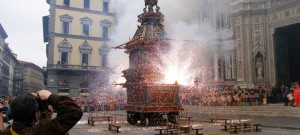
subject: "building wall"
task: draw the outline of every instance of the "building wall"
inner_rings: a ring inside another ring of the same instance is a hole
[[[0,95],[11,95],[13,94],[14,74],[14,69],[15,67],[18,63],[7,43],[5,43],[5,40],[8,36],[5,31],[1,24],[0,25]]]
[[[238,85],[243,85],[246,87],[258,86],[259,84],[268,85],[278,85],[276,81],[276,62],[274,48],[275,50],[274,40],[273,36],[275,29],[280,27],[287,26],[293,24],[300,23],[300,2],[296,0],[288,0],[284,1],[280,0],[275,1],[273,0],[256,0],[258,1],[248,2],[240,1],[233,4],[232,20],[233,20],[235,34],[238,44],[238,51],[237,49],[238,56],[242,54],[242,57],[238,57],[238,67],[239,67],[237,72],[238,76]],[[263,56],[263,71],[264,75],[263,78],[259,78],[256,71],[256,61],[255,56],[260,52]]]
[[[99,11],[103,11],[103,1],[109,2],[112,0],[90,0],[90,10]],[[79,8],[83,8],[83,4],[84,0],[70,0],[70,6],[72,7]],[[63,5],[63,1],[65,0],[56,0],[56,5]],[[113,8],[109,8],[109,12],[111,13],[114,12]],[[112,6],[110,2],[110,7]]]
[[[14,96],[19,95],[26,94],[22,91],[24,76],[24,66],[21,66],[19,65],[15,67],[14,72],[14,85],[13,94]]]
[[[106,81],[105,77],[103,75],[105,67],[102,67],[102,56],[108,53],[109,40],[114,28],[115,14],[110,0],[90,0],[90,8],[85,10],[83,4],[84,0],[70,0],[70,6],[64,6],[64,0],[50,0],[49,41],[47,45],[47,56],[48,62],[47,71],[48,75],[47,82],[47,89],[57,94],[59,89],[68,89],[70,97],[71,96],[79,95],[80,83],[87,81],[89,84],[89,89],[93,91],[102,89],[104,85],[96,85]],[[62,52],[68,52],[69,56],[66,64],[63,64],[62,59]],[[69,22],[69,33],[63,33],[63,22]],[[89,35],[83,35],[83,24],[89,24]],[[82,61],[82,53],[87,53],[89,58],[87,66]],[[103,2],[109,2],[109,12],[103,12]],[[108,37],[103,37],[102,33],[103,31],[103,26],[108,27]],[[66,85],[58,85],[62,80],[67,82]],[[88,43],[85,49],[81,48]],[[62,48],[63,44],[68,47]],[[105,51],[101,51],[105,48]]]
[[[230,4],[231,1],[227,0],[203,0],[199,9],[199,14],[198,12],[200,22],[209,24],[213,28],[212,33],[208,41],[209,41],[207,45],[209,49],[211,55],[206,58],[210,60],[210,67],[207,74],[212,76],[210,77],[204,77],[208,79],[203,80],[199,83],[208,84],[211,86],[220,85],[226,86],[229,85],[236,85],[236,68],[235,57],[236,43],[233,36],[234,34],[231,28],[231,24],[230,17],[231,13]]]
[[[42,73],[42,69],[31,63],[27,64],[24,64],[24,77],[23,84],[22,93],[28,93],[35,92],[39,90],[45,89],[44,81],[44,77]]]
[[[81,89],[80,84],[85,81],[89,83],[88,89],[90,90],[89,93],[91,93],[94,95],[103,90],[104,88],[105,90],[105,84],[103,84],[103,83],[105,79],[102,73],[100,72],[94,71],[96,72],[88,72],[60,71],[59,70],[60,74],[57,74],[57,71],[50,70],[49,72],[48,70],[48,78],[52,78],[52,79],[48,81],[48,89],[52,91],[54,93],[59,93],[59,89],[68,89],[69,91],[69,96],[79,96],[80,94],[79,90]],[[66,81],[66,85],[62,86],[59,85],[59,81],[60,81],[62,80]]]
[[[55,24],[57,24],[57,26],[55,29],[55,33],[62,33],[62,27],[60,17],[62,15],[67,14],[73,17],[71,28],[71,32],[70,35],[82,35],[82,24],[80,20],[82,18],[86,17],[91,18],[93,22],[92,23],[90,30],[90,36],[93,37],[97,37],[101,38],[102,36],[102,30],[100,25],[100,21],[105,20],[109,20],[110,22],[114,22],[114,17],[110,16],[106,16],[97,14],[86,13],[80,12],[76,12],[63,9],[57,9],[56,12]],[[113,28],[114,27],[110,27],[111,31]]]
[[[223,58],[227,56],[221,54],[219,49],[212,49],[213,55],[211,58],[214,64],[214,82],[222,82],[222,84],[232,84],[246,88],[252,88],[257,87],[260,85],[274,86],[279,85],[277,81],[276,67],[275,40],[274,36],[276,29],[282,27],[300,23],[300,0],[224,0],[204,0],[202,3],[199,15],[200,20],[206,22],[210,23],[213,28],[217,31],[218,35],[211,40],[210,46],[225,49],[222,47],[229,43],[223,42],[219,42],[213,39],[225,39],[226,35],[232,35],[233,41],[232,41],[235,47],[227,50],[227,51],[231,51],[234,57],[234,64],[233,62],[234,69],[233,71],[236,77],[230,81],[224,80],[217,78],[218,72],[222,73],[218,75],[226,75],[226,65],[218,65],[218,60],[227,62]],[[220,13],[223,17],[223,24],[221,23],[221,31],[218,31],[218,18],[220,21]],[[258,71],[258,63],[262,63],[262,71],[263,75],[259,78]],[[233,34],[226,34],[223,36],[219,36],[224,34],[222,30],[231,31]],[[261,54],[262,61],[258,58],[258,54]],[[223,66],[221,70],[217,70],[219,66]]]
[[[80,61],[81,59],[80,51],[79,46],[85,41],[81,39],[67,39],[72,46],[72,49],[70,55],[70,61],[69,65],[81,65]],[[105,43],[103,42],[96,41],[92,40],[90,40],[87,42],[91,45],[92,49],[89,66],[101,66],[101,56],[99,50],[102,46]],[[61,56],[59,52],[59,48],[58,47],[59,43],[63,41],[65,39],[62,37],[56,37],[55,39],[55,43],[56,45],[54,49],[54,57],[55,65],[59,60]]]
[[[106,20],[112,23],[109,28],[109,37],[113,33],[114,19],[115,19],[112,7],[110,3],[109,13],[105,13],[101,12],[102,10],[102,6],[95,6],[98,5],[102,5],[102,0],[91,0],[91,8],[88,10],[83,9],[83,1],[70,1],[70,7],[63,6],[63,0],[55,0],[51,0],[53,1],[50,8],[50,35],[48,58],[48,64],[57,64],[60,59],[59,44],[66,38],[72,47],[69,65],[81,65],[80,60],[80,54],[79,47],[83,42],[87,41],[92,48],[92,53],[91,53],[89,66],[100,66],[101,56],[99,50],[104,43],[108,43],[109,38],[104,38],[102,34],[102,27],[100,21]],[[72,20],[70,24],[70,34],[63,34],[62,29],[62,23],[61,16],[64,15],[72,16]],[[89,17],[92,21],[90,28],[90,32],[89,36],[83,35],[82,24],[81,19],[85,17]]]
[[[13,89],[14,69],[15,67],[18,63],[16,59],[12,54],[12,52],[8,46],[9,45],[5,43],[4,46],[4,51],[1,53],[2,57],[1,62],[2,80],[1,89],[2,95],[12,95],[13,93]]]

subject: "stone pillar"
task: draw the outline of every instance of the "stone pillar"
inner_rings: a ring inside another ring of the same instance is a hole
[[[219,70],[218,59],[219,59],[218,52],[216,51],[214,51],[213,62],[214,60],[214,69],[213,67],[214,71],[214,80],[217,81],[219,80],[219,72],[218,68]]]

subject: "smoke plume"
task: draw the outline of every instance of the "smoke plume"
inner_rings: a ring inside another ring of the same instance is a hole
[[[200,18],[200,11],[199,7],[204,0],[159,0],[158,3],[165,18],[164,24],[169,38],[174,40],[170,40],[171,50],[161,58],[163,63],[167,65],[162,71],[165,76],[164,83],[173,83],[177,80],[180,84],[189,85],[193,85],[195,78],[200,75],[206,76],[202,74],[210,74],[210,63],[208,57],[209,53],[207,51],[209,39],[217,34],[215,30],[211,26],[211,24],[202,22]],[[138,22],[137,21],[137,16],[143,12],[144,4],[144,0],[114,0],[114,4],[116,11],[117,19],[112,42],[112,46],[117,46],[128,42],[137,29]],[[123,83],[126,81],[122,76],[122,71],[128,69],[129,61],[128,55],[124,53],[124,50],[112,50],[110,54],[110,67],[114,68],[114,73],[111,77],[110,82]]]

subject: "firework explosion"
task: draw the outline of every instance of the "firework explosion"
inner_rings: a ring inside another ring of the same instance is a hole
[[[162,12],[166,15],[165,31],[167,32],[167,36],[165,40],[161,40],[161,42],[166,42],[170,45],[156,54],[157,55],[143,62],[144,64],[153,63],[153,68],[163,76],[157,76],[157,78],[162,78],[156,83],[163,84],[173,84],[177,82],[181,85],[194,88],[197,83],[198,90],[213,91],[217,89],[217,83],[210,83],[216,81],[214,70],[220,67],[215,67],[216,63],[214,63],[214,56],[211,52],[218,49],[218,47],[209,45],[211,41],[217,39],[220,35],[211,25],[205,22],[200,22],[195,18],[189,18],[192,16],[197,16],[196,12],[191,10],[184,10],[178,13],[178,18],[174,18],[174,16],[170,15],[176,13],[177,9],[187,9],[192,8],[200,1],[191,1],[189,5],[181,4],[185,1],[178,1],[175,6],[178,8],[162,8]],[[136,17],[142,9],[143,1],[138,0],[133,2],[128,3],[124,1],[118,1],[116,5],[117,5],[119,13],[119,17],[112,43],[115,46],[125,43],[130,40],[136,29],[136,25],[133,23],[136,19]],[[114,49],[110,52],[109,59],[109,63],[113,71],[109,79],[110,80],[109,84],[123,84],[127,81],[123,76],[122,72],[129,68],[129,55],[122,50]],[[171,1],[160,1],[160,5],[164,6]],[[122,85],[118,85],[112,88],[121,89]],[[143,56],[135,56],[135,60]],[[156,41],[158,45],[160,43]]]

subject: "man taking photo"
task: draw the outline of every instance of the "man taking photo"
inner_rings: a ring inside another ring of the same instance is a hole
[[[35,93],[25,95],[16,97],[11,103],[11,108],[13,120],[13,124],[7,128],[7,129],[0,133],[2,135],[65,135],[81,118],[83,113],[78,105],[71,99],[67,97],[61,96],[56,95],[47,90],[42,90]],[[41,101],[45,102],[46,101],[51,105],[57,110],[57,117],[51,120],[50,114],[48,115],[40,115],[46,112],[40,112],[39,108],[44,108],[44,111],[48,110],[48,106],[44,106],[40,103]],[[39,121],[40,119],[43,119],[43,122]],[[48,119],[45,122],[44,119]],[[48,118],[44,117],[48,116]]]

